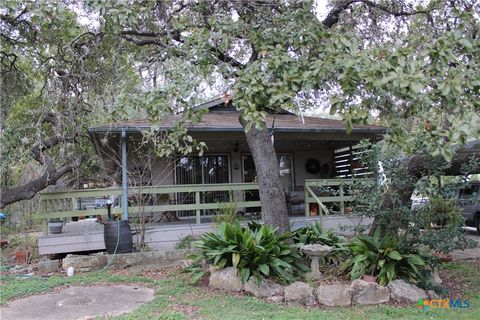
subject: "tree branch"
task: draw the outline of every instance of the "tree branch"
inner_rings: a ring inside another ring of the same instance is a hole
[[[407,11],[401,10],[399,11],[393,10],[387,7],[368,0],[348,0],[340,3],[330,11],[326,18],[321,22],[325,27],[330,28],[339,22],[340,17],[341,13],[342,13],[352,5],[357,3],[361,3],[369,7],[377,9],[396,17],[405,16],[410,16],[418,14],[427,14],[434,9],[426,10]]]

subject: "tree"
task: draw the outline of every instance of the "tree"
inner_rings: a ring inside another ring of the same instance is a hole
[[[372,114],[377,115],[391,127],[387,140],[402,146],[409,155],[419,151],[405,129],[421,125],[427,132],[421,151],[428,155],[440,155],[449,160],[453,157],[451,146],[479,136],[478,102],[480,85],[478,69],[479,57],[478,23],[474,17],[479,8],[475,1],[430,1],[426,4],[410,5],[408,1],[385,1],[351,0],[331,1],[328,12],[322,20],[315,12],[316,3],[309,1],[272,1],[268,0],[242,1],[131,1],[118,3],[102,2],[86,2],[86,9],[100,24],[80,36],[100,40],[106,53],[120,47],[129,53],[130,62],[141,65],[152,74],[161,75],[158,82],[155,76],[149,94],[160,98],[153,103],[149,99],[137,100],[149,116],[155,114],[155,106],[172,100],[174,105],[186,110],[195,94],[214,84],[222,91],[229,91],[233,103],[241,113],[240,117],[257,169],[265,221],[285,231],[289,229],[285,202],[278,175],[272,173],[277,166],[274,148],[270,143],[264,120],[267,112],[281,108],[296,109],[297,103],[311,96],[326,96],[331,102],[331,113],[342,115],[350,131],[354,122],[363,122]]]
[[[264,120],[268,111],[281,107],[295,109],[295,101],[310,92],[327,94],[331,100],[331,113],[339,113],[346,121],[349,131],[354,122],[365,121],[372,112],[378,112],[392,128],[388,137],[389,141],[401,145],[410,153],[418,151],[404,130],[415,119],[414,124],[425,125],[430,135],[425,139],[423,152],[432,155],[440,154],[449,161],[452,157],[451,145],[478,136],[478,52],[477,23],[474,17],[477,8],[475,2],[463,1],[459,3],[432,1],[425,5],[413,6],[404,1],[332,1],[330,10],[322,21],[314,14],[314,3],[306,1],[208,1],[190,2],[184,1],[154,2],[140,8],[135,1],[124,6],[101,6],[104,28],[110,27],[120,37],[147,50],[157,50],[152,59],[165,65],[173,57],[205,75],[215,73],[230,85],[233,103],[241,113],[241,121],[257,168],[260,187],[260,197],[266,222],[279,227],[281,231],[288,229],[285,201],[276,172],[275,152],[269,140]],[[399,114],[406,120],[397,120]]]

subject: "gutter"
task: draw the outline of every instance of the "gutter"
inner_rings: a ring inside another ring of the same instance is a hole
[[[346,133],[346,129],[344,128],[296,128],[276,128],[275,131],[282,133]],[[124,130],[128,132],[143,132],[141,131],[149,130],[152,126],[124,126],[120,127],[110,128],[105,128],[93,127],[88,129],[90,134],[101,133],[120,133]],[[244,128],[207,127],[209,128],[195,127],[191,127],[193,128],[188,128],[188,132],[244,132]],[[385,134],[387,130],[386,128],[353,128],[352,133],[362,133]],[[171,129],[171,127],[159,127],[159,131],[167,131]]]

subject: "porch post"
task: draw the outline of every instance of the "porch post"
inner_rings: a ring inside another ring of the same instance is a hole
[[[122,175],[123,197],[123,201],[122,205],[123,211],[123,218],[124,220],[128,220],[128,189],[127,166],[127,141],[126,137],[127,137],[125,129],[122,129],[121,138],[121,143],[122,165]]]

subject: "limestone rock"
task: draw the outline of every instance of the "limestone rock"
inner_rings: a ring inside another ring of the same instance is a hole
[[[270,280],[265,279],[261,279],[260,284],[257,284],[254,277],[250,277],[250,279],[245,283],[244,290],[248,293],[258,298],[265,298],[275,296],[279,296],[283,295],[283,287],[280,285]]]
[[[388,301],[390,297],[390,293],[387,287],[384,287],[376,283],[368,282],[360,279],[356,279],[351,283],[352,293],[352,297],[353,301],[359,304],[367,305],[384,303]]]
[[[232,291],[242,291],[243,287],[242,283],[234,267],[227,268],[215,271],[212,272],[209,279],[209,286],[213,288],[222,289]]]
[[[320,285],[317,290],[317,297],[320,304],[328,306],[347,306],[351,305],[352,297],[352,289],[349,285],[335,284],[330,285]]]
[[[441,299],[441,296],[437,294],[434,290],[429,290],[428,289],[427,294],[429,298],[430,299],[434,300]]]
[[[272,296],[267,298],[267,301],[274,303],[282,303],[284,300],[284,296]]]
[[[62,261],[62,269],[66,270],[71,267],[78,271],[89,271],[95,269],[100,269],[106,266],[108,261],[108,256],[106,255],[85,256],[81,255],[74,255],[68,254]]]
[[[60,266],[60,261],[58,260],[48,260],[44,261],[39,261],[37,267],[38,267],[38,271],[44,273],[49,273],[54,272],[58,270]]]
[[[314,305],[315,301],[313,293],[313,289],[307,284],[303,282],[295,282],[284,288],[284,293],[285,301],[287,304],[310,305]]]
[[[439,275],[437,270],[434,270],[431,274],[431,278],[430,280],[432,285],[436,286],[440,286],[443,282]]]
[[[411,302],[413,303],[418,302],[419,299],[427,299],[428,297],[424,290],[421,289],[400,279],[398,279],[393,281],[388,284],[388,288],[390,289],[392,301],[393,300],[400,302]]]

